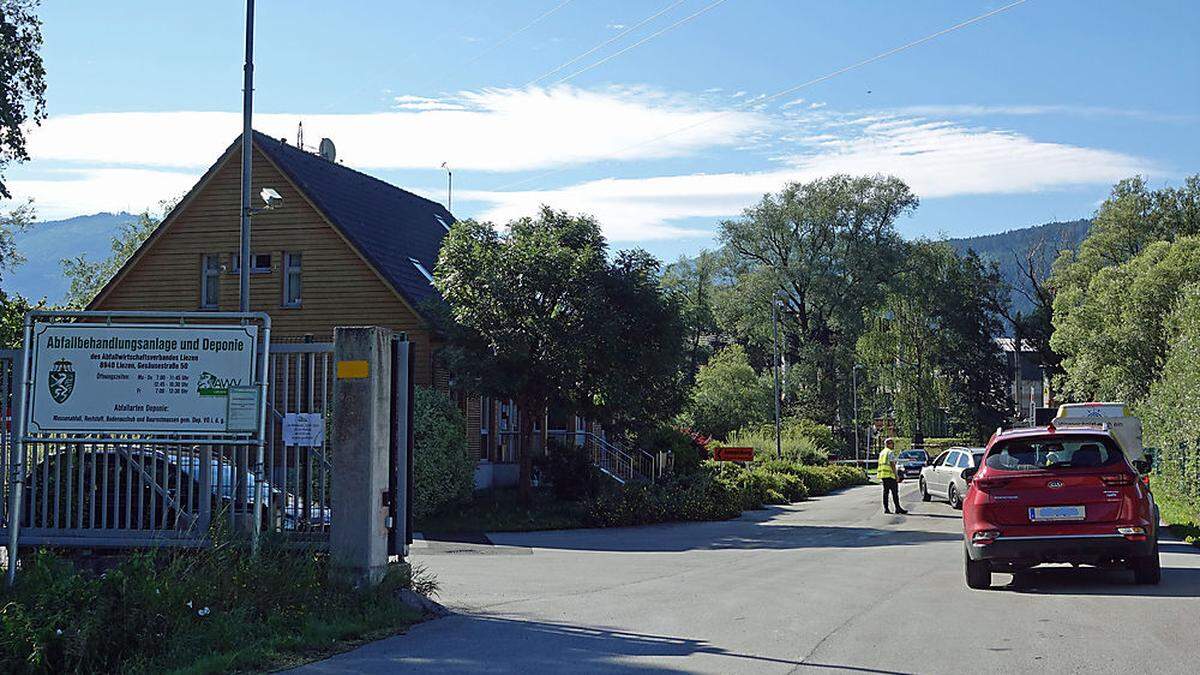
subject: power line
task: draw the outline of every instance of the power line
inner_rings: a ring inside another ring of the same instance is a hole
[[[631,26],[626,28],[614,36],[594,46],[588,50],[565,62],[525,84],[526,88],[542,80],[579,61],[620,39],[626,35],[674,8],[687,0],[675,0],[673,3]]]
[[[698,17],[726,1],[727,0],[717,0],[694,13],[646,37],[639,41],[569,75],[554,82],[554,85],[560,84],[581,74],[589,71],[619,56],[648,42],[665,33]]]
[[[562,2],[537,17],[525,25],[509,34],[482,51],[462,65],[464,66],[471,65],[493,51],[507,43],[522,33],[531,28],[552,15],[570,3],[573,0],[563,0]]]
[[[999,8],[976,16],[936,32],[823,75],[775,93],[762,99],[750,100],[729,110],[709,116],[697,122],[621,148],[611,154],[616,155],[650,144],[728,116],[746,107],[759,105],[779,98],[889,57],[969,26],[1023,4],[1028,0],[1017,0]],[[494,190],[503,190],[522,185],[566,171],[568,166],[531,177],[499,186]]]

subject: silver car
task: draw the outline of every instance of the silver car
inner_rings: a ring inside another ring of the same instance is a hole
[[[927,502],[935,497],[946,500],[953,508],[960,509],[962,505],[962,500],[967,490],[967,484],[960,474],[967,468],[977,467],[982,461],[985,448],[952,447],[939,455],[922,469],[919,482],[922,499]]]

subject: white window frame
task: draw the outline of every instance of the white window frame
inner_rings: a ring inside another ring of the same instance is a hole
[[[251,257],[252,265],[250,271],[251,274],[270,274],[273,270],[273,265],[274,257],[272,253],[258,253],[252,252]],[[237,274],[240,272],[240,253],[235,252],[231,254],[230,273]],[[269,262],[266,267],[261,267],[256,265],[259,256],[268,256]]]
[[[199,305],[201,309],[220,309],[220,282],[221,270],[219,254],[203,254],[201,258],[200,283],[200,292]],[[213,301],[209,303],[208,292],[208,286],[211,280],[214,284],[215,289]]]
[[[303,257],[301,252],[285,252],[282,255],[282,306],[286,308],[298,308],[302,306],[303,283],[302,279]],[[296,289],[296,299],[290,302],[289,298],[293,282]],[[298,263],[293,269],[292,263],[294,258]],[[293,273],[295,277],[294,282]]]

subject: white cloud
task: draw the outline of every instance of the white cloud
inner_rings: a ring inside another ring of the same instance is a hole
[[[490,89],[439,99],[410,96],[394,97],[398,111],[369,114],[258,114],[254,127],[274,136],[293,138],[298,120],[304,122],[307,137],[332,137],[346,163],[360,169],[430,169],[446,161],[459,169],[497,172],[560,167],[614,159],[625,161],[679,157],[717,146],[734,146],[770,123],[759,113],[704,108],[691,101],[647,88],[613,88],[594,92],[563,85],[554,88]],[[30,154],[37,160],[195,168],[207,166],[240,132],[240,114],[213,112],[161,112],[157,113],[98,113],[52,117],[30,134]],[[612,149],[626,147],[652,137],[692,125],[692,129],[614,157]]]
[[[187,172],[116,168],[101,168],[82,170],[59,170],[50,172],[51,178],[9,180],[8,184],[16,201],[33,197],[39,220],[50,220],[104,211],[115,212],[123,211],[136,212],[155,206],[160,200],[182,195],[192,187],[199,178],[200,172]]]
[[[490,204],[481,217],[499,223],[530,213],[541,204],[594,215],[603,223],[607,236],[616,241],[664,239],[696,233],[673,223],[688,218],[718,218],[734,216],[768,192],[778,191],[786,182],[810,180],[837,173],[898,175],[923,199],[968,195],[1035,192],[1091,184],[1108,184],[1134,173],[1156,173],[1159,169],[1145,160],[1116,152],[1034,140],[1021,134],[904,117],[875,116],[829,124],[830,132],[798,137],[801,150],[780,159],[781,168],[759,172],[681,175],[636,179],[609,179],[593,181],[553,190],[509,192],[473,192],[463,196]]]

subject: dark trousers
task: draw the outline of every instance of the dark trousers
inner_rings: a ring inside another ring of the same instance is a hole
[[[888,496],[891,495],[896,511],[902,510],[900,504],[898,494],[898,482],[896,478],[888,478],[886,477],[882,479],[883,489],[883,506],[886,511],[888,508]]]

